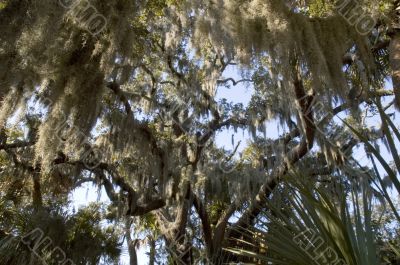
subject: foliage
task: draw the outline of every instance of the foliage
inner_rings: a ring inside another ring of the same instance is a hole
[[[150,263],[165,262],[191,264],[198,262],[221,263],[250,261],[238,253],[250,253],[262,248],[263,256],[256,252],[257,258],[276,256],[273,263],[310,262],[292,243],[282,248],[280,240],[259,244],[262,236],[283,228],[286,243],[305,226],[310,226],[349,264],[371,264],[385,258],[392,260],[398,251],[395,239],[399,218],[397,202],[391,199],[392,193],[400,192],[398,147],[400,140],[396,115],[400,106],[400,38],[398,22],[399,1],[382,0],[348,1],[308,0],[218,0],[214,1],[156,0],[141,1],[129,0],[92,1],[10,0],[0,2],[0,213],[0,249],[5,263],[38,262],[34,255],[17,239],[38,227],[78,264],[117,263],[123,242],[127,243],[131,264],[137,263],[136,249],[148,246]],[[108,198],[104,205],[95,204],[71,213],[70,195],[86,183]],[[287,196],[281,200],[284,216],[274,214],[272,202],[280,191]],[[230,100],[229,92],[244,90],[250,102]],[[374,216],[386,205],[387,222]],[[289,172],[302,172],[296,181],[286,180]],[[303,260],[290,258],[290,250],[302,256]],[[290,228],[285,221],[297,222],[298,228]],[[370,127],[379,116],[382,126]],[[365,155],[367,163],[356,159],[359,154]],[[251,231],[255,237],[243,236],[243,231]],[[232,145],[221,146],[221,137]],[[242,141],[236,141],[243,131]],[[49,259],[47,251],[41,257]],[[324,186],[325,180],[333,185]]]
[[[265,218],[258,221],[257,227],[245,232],[253,235],[253,240],[245,243],[257,249],[252,251],[246,249],[232,248],[227,250],[251,258],[255,261],[268,262],[275,264],[317,264],[328,262],[342,264],[394,264],[400,257],[398,237],[399,229],[398,202],[392,194],[399,194],[400,190],[393,184],[398,181],[396,176],[397,170],[387,165],[377,146],[373,146],[359,130],[346,122],[345,123],[352,131],[368,148],[369,157],[375,169],[366,171],[358,165],[349,172],[349,168],[344,168],[346,177],[332,176],[323,181],[305,176],[298,172],[294,172],[289,175],[283,185],[283,189],[273,195],[264,214]],[[383,111],[381,103],[377,103],[383,125],[387,127],[383,132],[382,137],[387,137],[391,141],[392,134],[398,135],[400,129],[393,125],[392,118]],[[373,156],[382,162],[387,174],[386,179],[391,178],[392,181],[388,184],[376,167]],[[395,161],[399,153],[392,144],[389,148]],[[261,253],[259,246],[266,246],[267,250]],[[356,178],[347,178],[355,173]],[[396,189],[389,188],[392,184]]]
[[[81,208],[75,213],[66,212],[57,204],[50,206],[45,210],[38,212],[31,208],[16,208],[5,201],[1,201],[1,217],[0,229],[2,232],[0,239],[0,255],[2,264],[33,264],[41,264],[45,262],[48,264],[55,264],[59,261],[52,252],[57,248],[61,249],[68,258],[76,264],[109,264],[117,261],[120,255],[120,245],[119,240],[121,233],[116,225],[115,227],[110,223],[107,227],[101,224],[104,217],[101,214],[102,205],[96,204],[89,205],[85,208]],[[40,238],[36,238],[32,231],[40,231],[44,235]]]

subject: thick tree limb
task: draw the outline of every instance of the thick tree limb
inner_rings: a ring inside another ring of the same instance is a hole
[[[195,208],[195,209],[198,214],[202,224],[202,229],[204,240],[209,252],[209,254],[213,254],[213,241],[212,243],[213,232],[211,226],[209,217],[206,209],[204,205],[200,199],[193,193],[192,192],[193,204]]]
[[[389,48],[389,61],[392,72],[392,78],[393,90],[395,97],[395,105],[398,110],[400,110],[400,29],[396,29],[392,35],[391,38]]]
[[[134,216],[140,216],[157,209],[163,208],[166,204],[163,199],[154,199],[150,201],[146,202],[141,205],[137,204],[137,197],[136,192],[131,186],[131,185],[126,182],[125,179],[120,176],[113,167],[105,163],[101,163],[98,168],[101,169],[106,170],[112,178],[115,184],[122,188],[122,189],[128,193],[129,207],[127,214]]]
[[[36,142],[26,141],[16,141],[16,142],[8,144],[4,144],[0,145],[0,150],[12,149],[17,148],[29,147],[34,145],[35,143]]]
[[[138,264],[136,248],[139,241],[140,240],[136,239],[133,240],[131,236],[131,222],[128,218],[125,223],[125,234],[127,241],[128,250],[129,254],[130,265],[136,265]]]
[[[93,169],[87,167],[83,161],[66,161],[65,163],[72,165],[79,166],[88,170],[92,172],[98,176],[102,181],[102,185],[103,185],[108,196],[112,202],[118,202],[119,198],[114,189],[114,185],[118,186],[124,191],[128,194],[128,202],[129,208],[126,214],[133,216],[140,216],[148,213],[155,210],[162,208],[166,205],[165,200],[159,198],[155,198],[150,201],[145,202],[141,204],[138,204],[136,191],[132,187],[131,185],[126,182],[124,178],[120,176],[116,170],[110,164],[102,163],[97,167]],[[106,171],[110,177],[111,177],[112,181],[109,180],[103,171]]]
[[[164,200],[162,199],[155,199],[151,201],[140,205],[136,205],[135,210],[134,212],[129,212],[127,213],[133,216],[141,216],[158,209],[163,208],[166,204]]]
[[[119,85],[117,83],[113,82],[109,82],[106,86],[110,89],[120,98],[121,102],[123,102],[125,109],[126,112],[129,116],[133,114],[131,106],[123,91],[121,90]]]
[[[150,77],[152,81],[152,88],[150,94],[152,98],[155,95],[156,91],[156,87],[157,81],[153,73],[146,65],[142,64],[141,67]]]
[[[294,81],[294,86],[296,97],[298,101],[300,109],[301,117],[305,132],[304,136],[300,143],[288,153],[287,153],[285,158],[281,165],[276,168],[261,187],[255,198],[239,219],[228,232],[230,232],[239,228],[245,229],[252,224],[252,222],[259,214],[264,207],[269,195],[279,182],[279,180],[287,171],[289,167],[303,157],[312,148],[315,134],[315,125],[312,110],[313,96],[311,95],[307,96],[304,89],[303,84],[298,76]]]
[[[301,99],[299,103],[302,109],[303,123],[305,127],[306,135],[298,146],[297,146],[288,153],[284,162],[280,167],[278,167],[267,181],[261,188],[255,199],[255,202],[249,207],[238,221],[234,225],[235,229],[248,227],[254,219],[260,212],[267,199],[272,191],[278,183],[280,177],[286,173],[289,165],[293,164],[303,157],[311,148],[316,126],[314,125],[313,116],[311,110],[312,98],[307,98],[301,89],[302,85],[298,83],[295,83],[296,91],[296,98]],[[333,118],[337,114],[351,107],[350,105],[345,103],[335,108],[321,120],[318,124],[322,124]],[[296,128],[277,141],[284,141],[286,144],[296,137],[300,136],[300,130]],[[376,97],[391,96],[394,92],[382,89],[381,89],[370,93],[371,98]],[[361,98],[359,103],[369,100],[369,98]]]
[[[227,78],[223,80],[217,80],[217,85],[221,85],[225,84],[230,81],[232,82],[233,86],[235,86],[239,84],[239,83],[246,82],[253,82],[253,80],[251,79],[242,79],[237,81],[232,78]]]

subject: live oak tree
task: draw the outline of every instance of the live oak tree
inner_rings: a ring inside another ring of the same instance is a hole
[[[89,181],[104,190],[110,201],[107,217],[125,232],[112,232],[113,236],[126,236],[132,265],[136,263],[135,248],[140,244],[131,236],[132,217],[137,231],[147,231],[152,263],[157,260],[157,245],[171,258],[191,265],[201,256],[213,263],[247,261],[236,255],[228,255],[224,250],[229,247],[247,248],[238,240],[244,238],[244,231],[256,226],[273,192],[281,189],[281,179],[293,169],[301,169],[309,176],[326,176],[331,179],[352,177],[343,169],[356,164],[351,159],[353,148],[361,142],[353,132],[337,124],[339,113],[373,142],[380,137],[379,131],[365,130],[365,120],[384,96],[390,98],[386,111],[393,106],[400,109],[400,65],[398,1],[339,1],[219,0],[211,1],[157,0],[141,1],[127,0],[95,1],[5,0],[0,4],[0,54],[1,198],[3,203],[38,216],[55,214],[54,201],[62,208],[68,206],[68,194]],[[215,134],[229,128],[245,130],[251,140],[239,158],[236,147],[231,153],[219,148],[215,141]],[[217,99],[216,95],[219,89],[237,89],[239,84],[251,87],[252,97],[248,106]],[[272,120],[286,131],[278,139],[266,138]],[[112,251],[86,253],[86,262],[93,264],[103,255],[115,259]],[[0,236],[22,234],[25,230],[1,223]],[[229,75],[233,69],[241,71],[241,80]],[[392,78],[391,87],[385,86],[387,78]],[[68,244],[64,244],[67,253],[73,253]],[[117,248],[118,241],[108,242]]]

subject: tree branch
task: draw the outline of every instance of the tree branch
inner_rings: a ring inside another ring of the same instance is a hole
[[[312,95],[306,96],[302,81],[301,81],[299,76],[296,76],[294,83],[295,94],[300,108],[301,119],[305,130],[305,134],[302,140],[297,146],[287,153],[285,158],[281,165],[276,168],[261,187],[257,195],[239,219],[228,232],[237,231],[238,228],[242,229],[246,229],[260,213],[264,206],[269,196],[278,183],[280,178],[286,173],[289,167],[300,159],[312,148],[315,134],[315,128],[312,107],[314,96]]]
[[[107,85],[107,87],[113,91],[120,99],[123,103],[125,108],[126,113],[130,116],[132,114],[133,114],[131,106],[123,91],[120,88],[119,84],[118,84],[114,82],[109,82]]]
[[[217,80],[217,85],[222,85],[230,81],[232,82],[233,86],[235,86],[239,84],[239,83],[246,82],[253,82],[253,80],[251,79],[243,79],[236,81],[232,78],[226,78],[228,79],[221,80]]]
[[[204,236],[205,245],[207,246],[209,253],[213,253],[212,230],[210,223],[209,217],[206,209],[204,205],[200,199],[193,193],[192,192],[193,204],[198,214],[202,224],[203,238]]]
[[[14,143],[6,144],[1,144],[0,146],[0,150],[4,150],[18,148],[28,147],[32,146],[37,142],[31,141],[15,141]]]

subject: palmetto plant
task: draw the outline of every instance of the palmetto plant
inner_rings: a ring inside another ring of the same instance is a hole
[[[332,191],[322,186],[318,187],[310,181],[297,181],[291,179],[286,181],[284,190],[282,194],[288,200],[285,205],[270,202],[268,206],[269,210],[265,212],[266,220],[260,220],[259,229],[249,232],[253,234],[256,243],[265,246],[265,254],[237,249],[229,249],[233,252],[255,258],[255,260],[273,262],[272,264],[316,264],[377,264],[376,249],[373,239],[373,232],[371,224],[371,214],[372,200],[371,191],[366,183],[356,183],[358,189],[353,188],[346,192],[343,186],[337,188],[335,192],[336,198],[332,200]]]
[[[331,176],[328,184],[318,181],[314,178],[293,171],[286,176],[279,192],[273,195],[264,211],[264,217],[259,219],[256,228],[245,231],[253,238],[239,243],[240,247],[227,249],[237,255],[246,256],[255,263],[262,264],[294,264],[303,265],[335,264],[360,265],[393,264],[394,260],[390,260],[382,254],[377,242],[377,231],[380,225],[379,221],[373,220],[375,216],[382,216],[381,210],[384,209],[391,213],[393,224],[400,221],[395,198],[400,192],[400,184],[397,173],[400,168],[399,153],[395,143],[400,141],[400,134],[398,129],[379,101],[375,102],[382,124],[382,132],[381,139],[386,143],[394,162],[391,167],[388,157],[384,158],[379,150],[379,146],[370,141],[362,131],[357,129],[348,122],[344,121],[345,124],[366,148],[367,155],[373,168],[360,170],[354,169],[352,174],[346,174],[346,170],[341,176]],[[398,260],[399,256],[399,247],[392,242],[386,242],[387,247]]]

